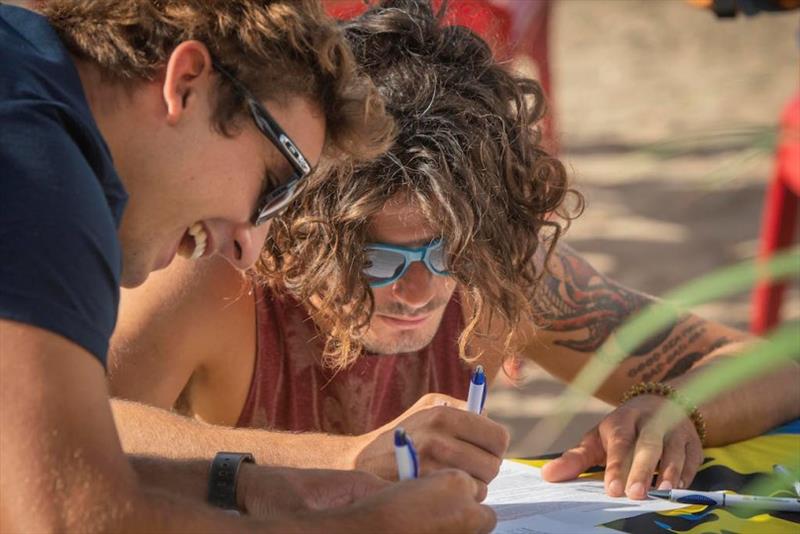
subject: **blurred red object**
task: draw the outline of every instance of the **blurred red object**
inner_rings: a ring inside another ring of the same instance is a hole
[[[766,259],[776,252],[791,245],[797,229],[797,216],[800,203],[800,92],[785,107],[781,116],[779,138],[777,146],[773,176],[766,192],[761,231],[759,258]],[[780,310],[787,282],[777,283],[767,281],[758,284],[754,290],[752,300],[751,332],[761,335],[779,322]]]
[[[513,62],[514,69],[539,81],[548,100],[548,111],[543,123],[544,144],[553,155],[559,150],[555,130],[554,109],[549,54],[549,28],[552,0],[449,0],[444,19],[446,23],[464,26],[475,32],[489,44],[497,60]],[[341,20],[346,20],[362,14],[369,6],[362,0],[322,0],[322,4],[330,15]],[[434,9],[439,9],[442,0],[433,0]]]

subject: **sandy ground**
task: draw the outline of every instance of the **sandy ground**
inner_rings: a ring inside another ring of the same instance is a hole
[[[587,213],[572,226],[566,240],[590,259],[596,267],[622,283],[657,296],[695,277],[754,255],[757,246],[764,187],[771,174],[774,131],[781,107],[799,87],[799,11],[723,21],[680,0],[556,0],[553,25],[554,97],[563,158],[588,202]],[[517,388],[498,386],[489,394],[488,414],[512,428],[511,456],[528,456],[567,448],[610,409],[607,405],[594,400],[557,441],[544,449],[535,443],[531,430],[534,419],[557,409],[556,397],[564,388],[533,365],[527,365],[523,382]],[[746,329],[749,315],[749,295],[743,294],[695,310],[707,318]],[[785,316],[800,317],[800,298],[796,283],[784,308]]]

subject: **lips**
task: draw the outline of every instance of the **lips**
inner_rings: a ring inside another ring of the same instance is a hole
[[[425,323],[429,317],[428,315],[417,317],[401,317],[382,315],[378,315],[382,320],[390,325],[401,328],[406,328],[408,329],[417,327]]]

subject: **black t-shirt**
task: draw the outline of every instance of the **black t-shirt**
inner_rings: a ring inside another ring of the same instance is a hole
[[[108,342],[116,322],[121,268],[121,251],[116,232],[128,197],[114,169],[110,153],[92,116],[76,69],[65,47],[45,18],[30,11],[9,6],[0,6],[0,317],[40,327],[63,336],[84,348],[105,364]]]

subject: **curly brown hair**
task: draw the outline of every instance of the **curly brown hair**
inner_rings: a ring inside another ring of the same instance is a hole
[[[259,98],[277,100],[292,96],[306,96],[319,103],[326,117],[326,155],[371,158],[385,150],[393,136],[393,123],[385,113],[382,100],[369,80],[360,74],[340,28],[323,11],[318,0],[91,0],[49,0],[38,3],[38,10],[46,16],[71,53],[96,65],[106,79],[135,85],[136,80],[153,80],[166,63],[173,49],[183,41],[198,40],[207,46],[211,55]],[[230,136],[248,112],[242,96],[220,76],[214,120],[216,129]]]
[[[259,268],[268,283],[302,300],[317,299],[309,311],[328,332],[325,354],[327,364],[342,369],[358,357],[373,308],[373,295],[359,266],[366,260],[363,249],[370,219],[394,195],[404,192],[445,239],[449,256],[449,269],[459,285],[460,298],[467,301],[474,313],[459,340],[460,357],[465,358],[465,346],[481,320],[501,319],[504,343],[508,349],[522,319],[535,319],[532,303],[543,270],[533,256],[543,243],[549,256],[568,221],[582,210],[583,198],[569,186],[564,166],[542,148],[537,124],[546,112],[540,84],[513,74],[496,62],[488,45],[466,27],[442,25],[443,9],[436,14],[427,0],[386,0],[344,25],[345,33],[363,70],[373,78],[398,126],[398,136],[392,148],[378,159],[312,180],[302,197],[272,225]],[[572,193],[577,201],[568,209],[565,199]]]

